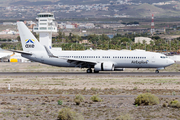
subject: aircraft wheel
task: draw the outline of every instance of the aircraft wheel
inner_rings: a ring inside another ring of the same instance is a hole
[[[155,73],[159,73],[159,70],[156,70]]]
[[[87,69],[87,73],[92,73],[92,69]]]

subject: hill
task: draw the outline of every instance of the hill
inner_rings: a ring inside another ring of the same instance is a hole
[[[138,0],[132,0],[128,2],[132,4],[128,4],[122,3],[121,4],[116,1],[118,0],[12,0],[14,1],[10,0],[3,1],[5,0],[0,0],[0,19],[34,19],[39,12],[53,12],[57,18],[102,18],[105,16],[121,16],[126,15],[132,17],[137,17],[144,18],[148,17],[149,18],[153,13],[157,17],[179,17],[180,15],[180,1],[174,1],[176,2],[169,1],[170,4],[164,5],[152,5],[152,3],[165,2],[169,0]]]
[[[151,5],[147,3],[145,3],[139,6],[135,7],[135,11],[140,15],[138,16],[146,17],[152,14],[152,13],[158,15],[158,14],[162,14],[166,11],[164,9],[156,7],[156,6]]]
[[[95,4],[99,3],[104,4],[109,3],[111,1],[118,1],[116,0],[0,0],[0,6],[16,5],[24,5],[29,6],[44,5],[55,4],[59,3],[73,5],[71,4],[76,5],[91,4]],[[169,1],[171,0],[131,0],[131,2],[138,3],[146,3],[150,4],[160,2],[164,2]],[[121,0],[124,1],[126,0]]]

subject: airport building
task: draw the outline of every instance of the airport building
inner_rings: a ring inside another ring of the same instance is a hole
[[[50,13],[39,13],[37,16],[36,20],[38,21],[37,25],[35,27],[34,25],[33,32],[35,32],[39,34],[39,40],[41,44],[46,46],[50,49],[52,49],[52,33],[56,33],[57,31],[57,25],[55,21],[54,14]]]
[[[151,41],[154,41],[150,38],[146,37],[135,37],[135,43],[139,43],[143,44],[144,40],[146,43],[146,44],[150,44]]]

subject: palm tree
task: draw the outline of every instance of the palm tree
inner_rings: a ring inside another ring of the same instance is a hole
[[[150,41],[151,51],[153,51],[154,40],[153,42],[152,40]]]
[[[143,46],[145,46],[144,50],[146,50],[146,42],[147,41],[143,40]]]

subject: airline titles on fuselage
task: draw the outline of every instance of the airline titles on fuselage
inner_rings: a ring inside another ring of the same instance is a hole
[[[148,60],[146,61],[136,61],[138,60],[130,62],[133,64],[148,64],[149,61]]]

